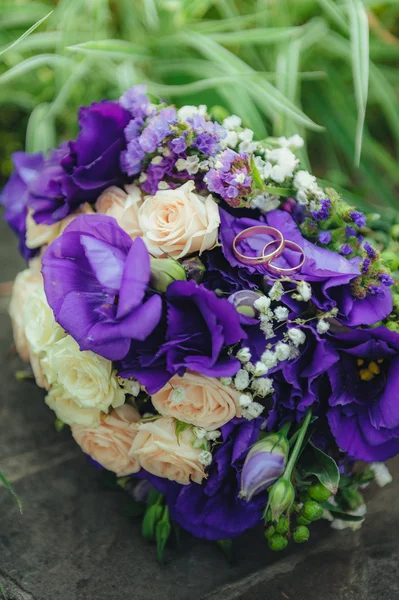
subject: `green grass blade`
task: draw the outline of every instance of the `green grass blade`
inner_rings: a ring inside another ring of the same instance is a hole
[[[56,67],[59,65],[71,65],[71,61],[67,57],[51,54],[43,54],[31,57],[19,63],[1,75],[0,76],[0,84],[8,83],[14,79],[18,78],[33,70],[42,66],[47,66]]]
[[[21,42],[26,38],[34,31],[51,15],[53,11],[50,11],[50,12],[39,20],[33,25],[11,44],[2,50],[0,52],[0,56],[1,56]]]
[[[17,504],[21,514],[22,514],[22,505],[21,501],[18,496],[13,489],[11,485],[8,481],[4,474],[0,472],[0,483],[2,483],[7,490],[11,493],[15,500]]]
[[[37,105],[31,113],[28,123],[26,135],[26,148],[28,152],[45,152],[57,145],[55,128],[53,120],[49,114],[49,105],[46,103],[42,103]]]
[[[123,40],[111,39],[105,40],[94,40],[74,45],[68,47],[67,50],[86,54],[96,54],[103,57],[110,58],[125,58],[128,56],[137,59],[148,59],[150,55],[142,53],[142,48],[135,44]]]

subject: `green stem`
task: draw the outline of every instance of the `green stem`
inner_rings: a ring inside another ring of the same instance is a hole
[[[282,479],[290,480],[293,470],[300,452],[305,435],[311,420],[312,414],[311,408],[309,409],[304,419],[300,429],[298,435],[295,445],[291,453],[290,457],[283,475],[282,474]]]
[[[282,436],[286,437],[288,435],[292,422],[290,421],[286,422],[279,431],[278,433]]]

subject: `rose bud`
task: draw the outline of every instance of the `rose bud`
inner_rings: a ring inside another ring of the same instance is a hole
[[[176,280],[185,280],[186,276],[184,268],[181,266],[179,262],[171,258],[155,258],[151,257],[150,261],[151,269],[151,277],[150,284],[152,288],[161,293],[165,292],[168,286]]]
[[[200,283],[202,280],[206,269],[204,265],[198,257],[193,257],[183,260],[181,263],[185,271],[188,280],[193,280],[197,283]]]
[[[246,458],[241,474],[241,484],[240,497],[248,501],[255,495],[266,489],[270,486],[281,476],[285,469],[288,450],[288,443],[285,437],[280,436],[277,434],[272,434],[255,444],[251,449]]]

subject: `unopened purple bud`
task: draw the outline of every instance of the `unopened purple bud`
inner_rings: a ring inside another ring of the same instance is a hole
[[[367,221],[365,216],[362,212],[354,211],[350,213],[350,217],[355,224],[359,227],[363,227],[365,226]]]
[[[330,243],[332,238],[332,234],[328,231],[321,231],[318,238],[319,243],[326,245]]]
[[[255,444],[247,455],[241,474],[241,482],[240,497],[245,499],[247,502],[251,500],[253,496],[263,491],[269,487],[283,474],[286,464],[288,452],[288,443],[285,437],[280,436],[277,434],[272,434]]]
[[[346,256],[352,253],[353,251],[350,245],[348,244],[343,244],[340,249],[340,254]]]
[[[382,284],[388,287],[393,285],[394,284],[394,280],[393,279],[389,274],[385,273],[379,273],[378,276]]]

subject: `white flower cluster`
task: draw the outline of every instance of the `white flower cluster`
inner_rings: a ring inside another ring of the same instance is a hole
[[[297,190],[296,199],[300,205],[308,205],[312,200],[317,201],[323,198],[323,191],[317,184],[316,176],[311,175],[308,171],[300,170],[295,175],[293,181],[293,187]],[[312,210],[316,208],[316,206],[312,206]]]
[[[223,120],[222,126],[227,130],[227,134],[221,142],[223,148],[238,149],[239,152],[249,154],[256,151],[258,148],[258,143],[253,140],[254,132],[248,128],[242,128],[240,116],[232,115]]]

